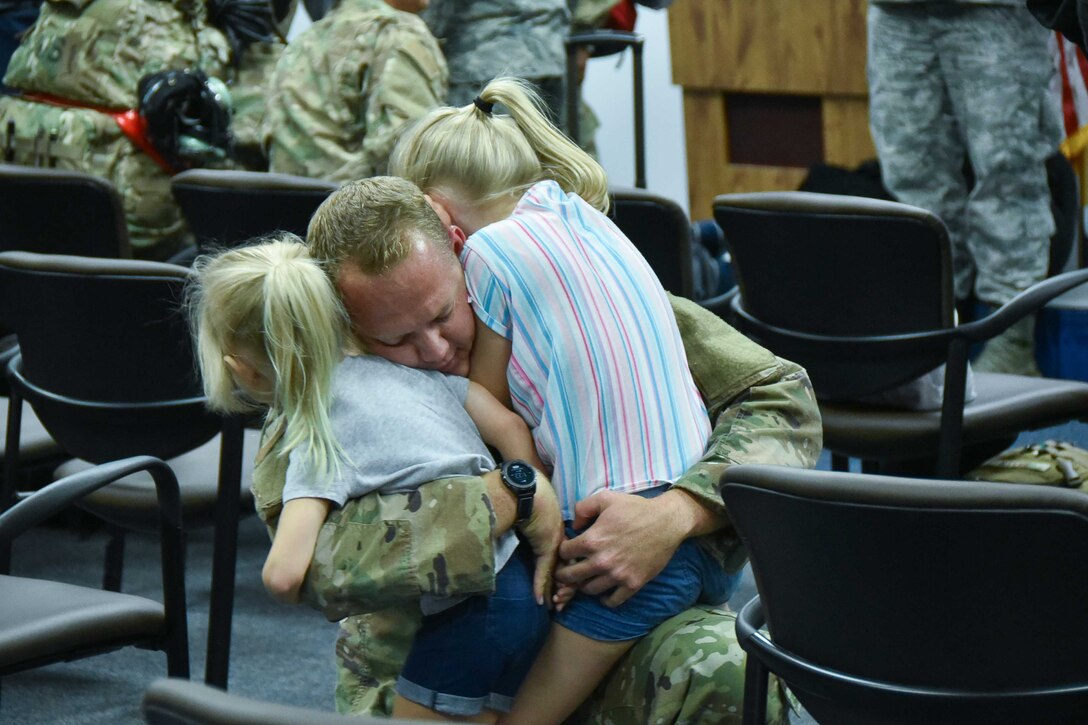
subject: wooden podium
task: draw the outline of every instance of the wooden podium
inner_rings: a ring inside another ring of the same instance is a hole
[[[796,189],[810,164],[820,161],[849,167],[876,155],[869,135],[866,71],[866,0],[681,0],[668,8],[673,80],[683,88],[690,210],[693,218],[709,218],[714,195],[732,192]]]

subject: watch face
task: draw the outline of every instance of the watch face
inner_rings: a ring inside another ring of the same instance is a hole
[[[535,484],[535,472],[531,466],[520,461],[511,461],[504,468],[504,475],[511,485],[518,487],[527,487]]]

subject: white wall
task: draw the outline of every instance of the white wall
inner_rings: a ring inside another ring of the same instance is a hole
[[[640,6],[636,30],[645,37],[644,68],[647,185],[650,190],[672,199],[689,212],[686,159],[681,88],[671,82],[671,61],[666,11],[656,11]],[[629,51],[619,55],[621,65],[617,66],[617,56],[612,56],[591,60],[583,87],[583,96],[601,119],[601,126],[596,139],[601,161],[612,183],[630,186],[634,184],[633,75],[631,55]]]
[[[683,124],[681,88],[671,82],[671,61],[667,23],[667,10],[657,11],[640,6],[636,30],[645,37],[644,54],[644,73],[647,185],[650,190],[672,199],[689,212],[685,143]],[[583,96],[591,105],[602,122],[596,138],[601,161],[612,183],[629,186],[634,184],[633,76],[631,55],[629,51],[619,55],[591,60],[583,87]],[[312,23],[300,4],[288,35],[289,40]]]

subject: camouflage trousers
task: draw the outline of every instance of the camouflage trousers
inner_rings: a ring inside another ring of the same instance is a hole
[[[734,629],[736,615],[728,609],[700,606],[684,611],[663,623],[633,647],[569,722],[599,725],[644,725],[648,723],[708,723],[740,725],[744,687],[745,654],[737,642]],[[336,705],[338,712],[365,715],[388,715],[392,708],[394,684],[420,620],[415,614],[399,609],[342,619],[336,650],[338,670]],[[787,709],[778,687],[770,687],[767,723],[786,723]]]
[[[1044,159],[1056,151],[1062,136],[1058,105],[1048,88],[1054,69],[1047,47],[1047,33],[1024,7],[922,2],[906,4],[870,4],[868,19],[868,68],[871,132],[882,165],[883,182],[898,200],[933,212],[942,219],[950,233],[957,298],[965,299],[973,290],[979,299],[998,306],[1046,276],[1050,235],[1055,231]],[[965,160],[969,160],[975,183],[969,191],[964,173]]]

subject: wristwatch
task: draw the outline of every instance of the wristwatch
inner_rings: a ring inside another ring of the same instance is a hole
[[[515,459],[504,462],[500,467],[501,478],[505,486],[513,493],[517,500],[516,515],[515,523],[521,523],[529,519],[533,509],[533,502],[536,489],[536,471],[528,464],[522,460]]]

